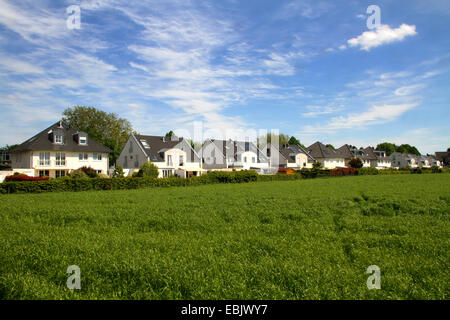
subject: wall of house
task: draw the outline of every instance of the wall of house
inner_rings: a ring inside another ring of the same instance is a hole
[[[320,159],[321,158],[317,159],[316,160],[322,163],[322,167],[325,168],[329,169],[333,169],[341,167],[346,167],[345,162],[346,161],[342,158],[324,158]]]
[[[28,169],[32,168],[31,166],[32,162],[31,157],[32,159],[32,154],[31,150],[26,152],[16,152],[11,154],[11,168],[16,169]]]
[[[134,136],[130,136],[122,151],[120,155],[116,161],[116,164],[120,166],[125,169],[139,169],[148,159],[146,155],[141,148],[141,147],[137,142]]]
[[[84,166],[92,168],[96,170],[101,170],[102,173],[107,174],[108,172],[108,165],[109,159],[107,153],[97,153],[102,155],[102,160],[94,160],[93,153],[91,152],[61,152],[65,154],[65,165],[56,165],[56,152],[52,151],[46,151],[50,153],[50,165],[40,165],[40,152],[47,152],[45,151],[34,151],[32,154],[32,167],[36,170],[75,170],[80,168]],[[87,160],[79,160],[79,155],[80,153],[89,155]]]

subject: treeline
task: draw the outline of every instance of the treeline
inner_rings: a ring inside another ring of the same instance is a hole
[[[383,142],[385,143],[378,144],[376,148],[376,150],[381,151],[385,151],[387,156],[390,156],[392,153],[397,152],[407,154],[421,155],[421,154],[417,148],[408,144],[403,144],[398,146],[395,144],[387,142]]]

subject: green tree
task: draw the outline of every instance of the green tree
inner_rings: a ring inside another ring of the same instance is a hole
[[[389,156],[393,153],[396,152],[396,145],[391,143],[385,142],[384,143],[378,144],[376,148],[376,150],[381,151],[385,151],[387,156]]]
[[[145,162],[140,169],[137,176],[140,177],[144,177],[157,178],[159,175],[158,167],[153,163],[151,162]]]
[[[326,147],[331,148],[329,149],[335,150],[335,147],[331,144],[327,144]]]
[[[291,136],[288,142],[288,144],[293,145],[297,145],[303,148],[304,149],[306,149],[306,147],[302,144],[300,142],[296,137],[292,136]]]
[[[272,143],[272,138],[276,139],[275,140],[275,142],[277,138],[278,140],[279,145],[286,144],[288,144],[290,139],[290,136],[286,134],[272,135],[269,133],[270,134],[263,135],[258,138],[258,146],[259,148],[262,144],[262,140],[263,142],[264,140],[268,143]]]
[[[322,168],[322,163],[318,161],[315,161],[313,164],[313,169],[316,169],[317,170]]]
[[[110,155],[110,162],[114,163],[119,156],[132,131],[132,127],[129,121],[119,117],[113,113],[107,113],[94,107],[76,106],[71,108],[67,108],[63,113],[63,121],[70,126],[87,133],[91,138],[108,147],[113,151]]]
[[[171,130],[165,134],[165,137],[169,139],[176,134]]]
[[[351,158],[348,163],[352,168],[358,169],[363,167],[363,163],[361,159],[359,158]]]

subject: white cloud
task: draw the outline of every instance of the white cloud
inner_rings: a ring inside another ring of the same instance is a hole
[[[14,74],[43,74],[44,72],[41,68],[37,66],[22,60],[14,59],[7,57],[3,56],[1,57],[0,58],[0,68]]]
[[[395,90],[395,95],[400,96],[407,96],[413,94],[419,89],[423,88],[425,86],[422,84],[417,84],[413,85],[401,87]]]
[[[357,37],[351,39],[347,41],[348,45],[352,47],[360,47],[361,50],[370,51],[370,49],[380,46],[384,44],[401,41],[409,36],[413,36],[417,34],[415,25],[402,24],[400,27],[392,29],[389,25],[382,25],[373,31],[366,31]]]

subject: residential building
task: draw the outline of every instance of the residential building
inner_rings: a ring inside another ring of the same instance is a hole
[[[393,152],[390,157],[392,164],[393,167],[398,168],[405,168],[407,167],[412,168],[416,168],[420,167],[420,156],[419,156],[412,154],[406,154],[397,152]]]
[[[10,168],[11,166],[11,158],[10,151],[5,149],[6,150],[0,150],[0,167],[3,168]]]
[[[146,162],[152,162],[158,167],[159,173],[159,177],[168,177],[172,176],[183,177],[199,176],[204,171],[201,166],[200,158],[187,140],[181,137],[179,138],[174,135],[171,137],[143,135],[136,135],[132,134],[126,143],[116,163],[121,166],[130,174],[138,170]]]
[[[450,167],[450,148],[445,152],[436,152],[435,155],[436,160],[437,160],[440,162],[441,166],[446,167]]]
[[[276,146],[269,144],[266,149],[266,154],[270,159],[270,163],[273,164],[277,163],[279,168],[292,168],[296,170],[299,170],[303,168],[312,168],[313,164],[315,160],[308,152],[301,147],[297,145],[293,145],[285,144],[279,145],[277,150]],[[274,158],[275,155],[278,156],[278,160]],[[275,151],[276,153],[272,152]]]
[[[308,147],[306,151],[307,151],[309,155],[317,161],[321,162],[324,168],[332,169],[346,166],[345,161],[345,156],[338,152],[326,146],[320,142],[316,142]]]
[[[269,161],[267,156],[258,149],[255,143],[247,141],[222,140],[212,139],[207,139],[204,143],[200,152],[202,156],[202,162],[203,168],[210,171],[213,170],[223,170],[227,171],[240,170],[254,170],[263,173],[269,168]]]
[[[339,153],[344,156],[345,162],[347,165],[351,158],[359,158],[361,159],[363,163],[363,167],[375,167],[377,162],[377,158],[375,154],[369,150],[363,149],[359,149],[354,146],[353,146],[346,144],[336,150]]]
[[[26,172],[36,176],[47,176],[55,178],[67,175],[69,173],[84,166],[93,168],[99,173],[107,174],[108,170],[109,154],[111,150],[93,139],[89,137],[87,133],[81,132],[59,121],[11,150],[11,166],[13,170],[27,169]]]
[[[376,160],[371,162],[372,166],[378,169],[386,169],[391,168],[392,165],[390,157],[387,157],[385,151],[382,151],[376,150],[372,147],[368,147],[363,150],[368,154],[373,156],[377,159]]]

